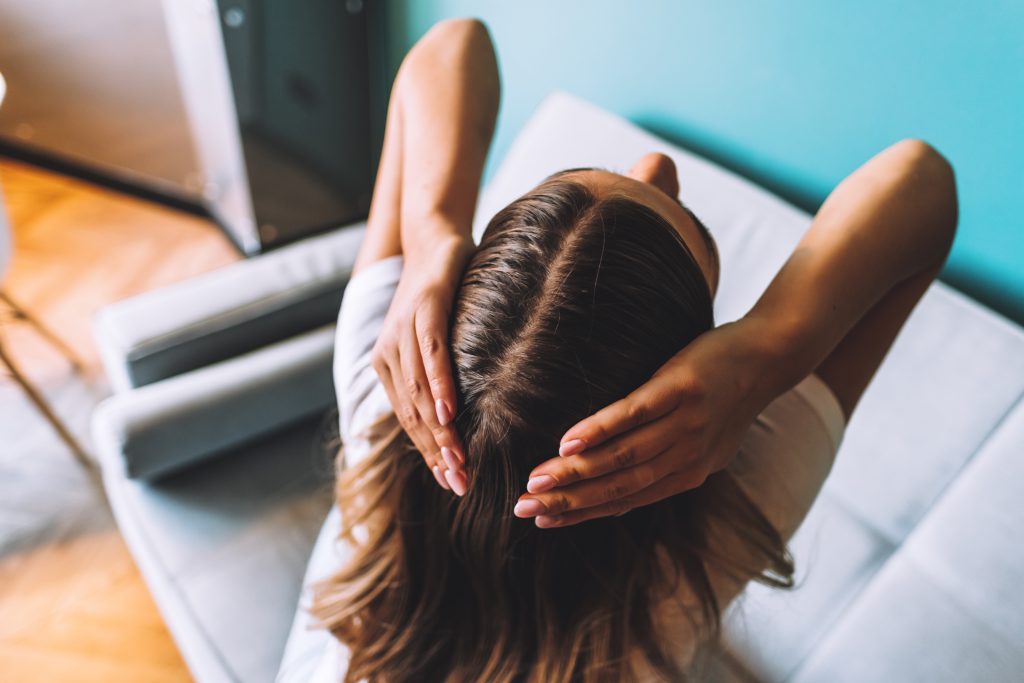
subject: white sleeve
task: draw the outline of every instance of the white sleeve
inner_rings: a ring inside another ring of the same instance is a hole
[[[390,407],[386,394],[371,364],[371,355],[393,297],[402,269],[402,256],[395,256],[377,261],[360,270],[348,283],[343,297],[337,326],[333,372],[340,417],[340,435],[344,442],[347,465],[368,454],[369,445],[359,434]],[[309,611],[313,598],[312,586],[330,575],[350,559],[350,548],[339,540],[342,518],[335,504],[322,526],[307,566],[299,606],[295,615],[276,683],[335,683],[344,677],[350,651],[326,631],[315,627]]]
[[[839,403],[831,389],[816,374],[811,374],[792,389],[779,397],[763,411],[749,431],[737,455],[728,468],[754,502],[787,540],[800,525],[819,493],[830,472],[845,431],[845,420]]]
[[[360,437],[361,433],[383,414],[392,410],[387,395],[371,363],[371,353],[379,335],[399,281],[403,264],[403,256],[395,255],[375,262],[361,269],[348,283],[342,301],[337,328],[333,372],[339,411],[340,435],[345,447],[347,463],[351,464],[366,454],[370,446]]]

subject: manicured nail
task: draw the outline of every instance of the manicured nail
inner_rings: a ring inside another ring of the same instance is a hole
[[[546,506],[539,500],[535,499],[527,499],[518,501],[514,508],[514,514],[518,517],[532,517],[542,513],[546,510]]]
[[[460,497],[465,495],[466,491],[466,481],[464,476],[460,473],[452,469],[447,469],[444,473],[445,478],[451,487],[452,490]]]
[[[458,471],[460,468],[461,463],[451,448],[445,447],[441,447],[441,453],[442,457],[448,469]]]
[[[550,475],[545,474],[530,478],[527,483],[527,491],[530,493],[539,493],[547,491],[553,488],[557,485],[557,480]]]
[[[563,519],[560,515],[542,515],[535,518],[535,525],[540,528],[549,528],[558,526],[562,523]]]
[[[431,469],[432,472],[441,487],[446,490],[450,490],[450,487],[445,480],[441,473],[440,469],[438,465],[434,465]]]
[[[438,421],[441,426],[445,426],[451,421],[451,412],[446,404],[443,400],[439,399],[435,401],[435,408]]]
[[[574,455],[582,451],[586,447],[586,443],[582,439],[573,439],[561,444],[559,448],[559,455],[564,457],[565,456]]]

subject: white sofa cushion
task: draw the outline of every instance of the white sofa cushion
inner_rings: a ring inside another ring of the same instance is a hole
[[[929,683],[936,681],[983,681],[987,683],[1009,683],[1021,680],[1024,664],[1024,604],[1020,587],[1024,574],[1024,548],[1017,541],[1024,516],[1024,497],[1020,496],[1024,473],[1024,404],[1020,404],[987,439],[984,446],[954,481],[834,629],[830,631],[795,677],[796,682],[899,681]]]
[[[300,592],[302,576],[317,532],[331,503],[332,452],[321,440],[327,422],[314,419],[152,483],[126,478],[122,467],[104,469],[104,484],[120,530],[194,678],[200,683],[268,683],[275,678]],[[97,448],[117,450],[115,445],[101,438]]]

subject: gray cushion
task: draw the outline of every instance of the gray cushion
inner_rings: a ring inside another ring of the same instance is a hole
[[[106,306],[95,318],[95,334],[108,376],[116,391],[147,384],[244,353],[334,321],[366,224],[360,222],[176,284]]]
[[[93,415],[93,433],[99,444],[104,471],[110,472],[121,470],[129,478],[155,478],[190,465],[199,460],[262,437],[309,416],[322,413],[335,402],[331,366],[333,350],[334,324],[320,328],[242,355],[152,384],[117,394],[103,402]]]

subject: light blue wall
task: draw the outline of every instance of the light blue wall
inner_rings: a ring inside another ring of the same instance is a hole
[[[595,0],[392,0],[385,5],[383,27],[389,74],[393,74],[406,50],[439,18],[477,15],[488,24],[498,49],[504,89],[497,135],[486,172],[490,176],[515,135],[547,91],[566,89],[761,182],[804,209],[813,211],[836,183],[875,152],[901,138],[911,136],[929,140],[951,160],[957,172],[961,203],[960,232],[943,278],[1017,320],[1024,319],[1024,1],[985,0],[981,2],[864,0],[857,2],[794,0],[773,3],[744,0],[634,2]]]

